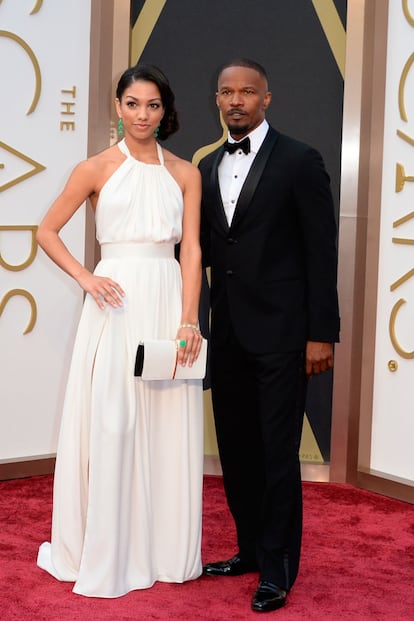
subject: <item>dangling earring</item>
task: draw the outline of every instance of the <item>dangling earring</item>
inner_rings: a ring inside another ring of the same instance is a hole
[[[120,138],[122,138],[124,134],[124,127],[122,118],[121,117],[118,121],[118,134]]]
[[[157,140],[159,133],[159,125],[154,132],[154,136]]]

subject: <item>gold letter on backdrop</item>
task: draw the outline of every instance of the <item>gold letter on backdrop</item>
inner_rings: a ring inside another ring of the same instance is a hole
[[[32,63],[34,69],[36,81],[35,91],[33,100],[27,114],[31,114],[35,110],[40,96],[41,88],[41,74],[39,64],[32,49],[28,46],[26,42],[15,34],[11,32],[0,30],[0,36],[3,37],[9,38],[16,42],[25,50],[29,57]]]
[[[45,170],[45,166],[39,163],[18,151],[5,143],[0,141],[0,150],[2,148],[13,155],[14,155],[33,166],[32,170],[29,170],[28,172],[0,185],[0,193],[28,178],[44,170]],[[0,163],[0,168],[4,170],[6,165]]]
[[[396,351],[402,358],[409,359],[414,359],[414,351],[409,352],[403,349],[399,343],[396,334],[396,327],[395,327],[397,315],[400,309],[407,301],[403,299],[399,299],[396,303],[393,308],[390,316],[389,329],[390,338],[393,346]]]
[[[25,269],[34,261],[36,254],[37,250],[36,233],[38,226],[36,225],[29,225],[25,226],[21,225],[13,225],[5,226],[0,226],[0,231],[31,231],[31,244],[29,256],[23,263],[16,265],[12,265],[6,262],[1,255],[1,250],[0,253],[0,265],[6,269],[12,271],[20,271]]]
[[[27,299],[31,307],[31,316],[28,324],[23,334],[27,334],[32,331],[33,328],[36,323],[37,315],[37,308],[36,303],[32,295],[28,291],[21,289],[13,289],[6,294],[3,298],[0,303],[0,317],[3,312],[6,305],[11,298],[15,296],[21,296]]]

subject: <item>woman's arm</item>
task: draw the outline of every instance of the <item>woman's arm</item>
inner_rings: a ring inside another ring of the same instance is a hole
[[[54,202],[38,227],[37,236],[37,241],[46,253],[59,267],[76,280],[83,289],[92,295],[100,308],[104,309],[104,301],[115,307],[122,305],[121,297],[125,294],[120,286],[109,278],[95,276],[88,270],[71,254],[59,235],[60,231],[84,202],[87,198],[92,197],[96,190],[97,166],[92,160],[86,160],[78,165],[71,175],[63,191]]]
[[[182,277],[182,308],[181,325],[177,333],[177,338],[186,341],[186,348],[180,348],[179,362],[191,364],[197,357],[200,351],[202,339],[198,326],[198,317],[201,283],[201,259],[200,234],[201,176],[197,168],[186,161],[185,182],[183,191],[184,203],[183,226],[182,240],[180,246],[180,262]]]

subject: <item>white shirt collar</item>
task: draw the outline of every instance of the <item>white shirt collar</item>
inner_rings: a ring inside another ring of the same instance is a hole
[[[265,118],[262,123],[250,133],[247,135],[250,139],[250,148],[252,153],[257,153],[264,140],[269,128],[269,124]],[[228,137],[228,141],[233,143],[238,142],[233,139],[229,132]]]

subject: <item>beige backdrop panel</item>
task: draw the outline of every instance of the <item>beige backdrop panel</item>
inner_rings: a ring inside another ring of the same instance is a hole
[[[0,140],[0,328],[0,462],[45,456],[55,452],[62,399],[74,336],[82,301],[82,292],[74,282],[56,267],[37,247],[34,237],[37,225],[53,200],[60,191],[74,164],[85,157],[87,152],[89,76],[90,0],[73,0],[69,3],[34,1],[30,2],[1,2],[0,7],[0,44],[2,96],[0,100],[1,135]],[[84,209],[82,208],[63,231],[64,241],[81,262],[84,258]]]
[[[389,2],[385,103],[382,191],[380,214],[377,309],[371,452],[370,469],[414,482],[414,457],[412,447],[414,432],[413,402],[414,350],[413,321],[414,311],[414,262],[413,258],[414,230],[413,216],[414,182],[414,106],[412,94],[414,90],[414,13],[410,14],[408,2]]]

